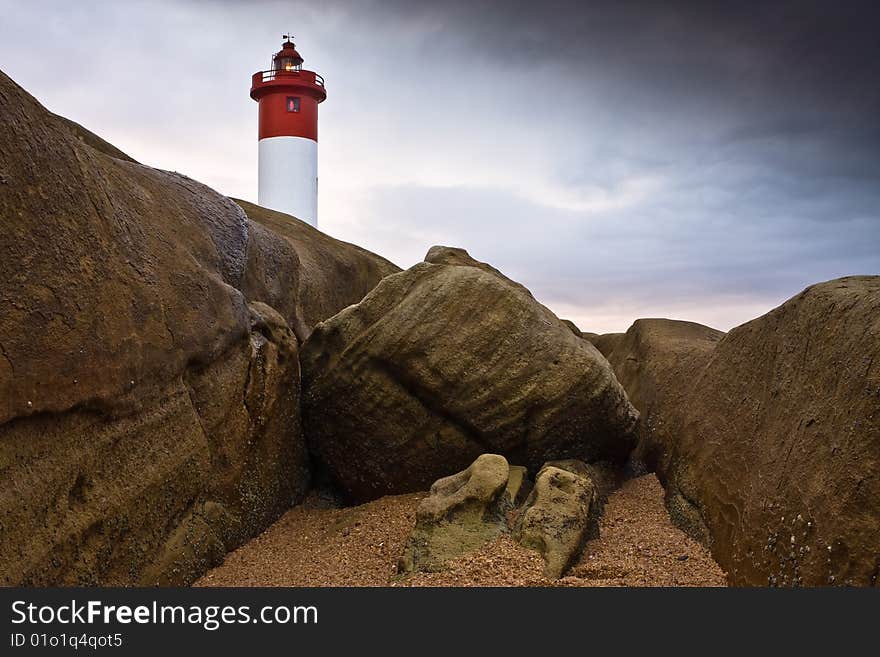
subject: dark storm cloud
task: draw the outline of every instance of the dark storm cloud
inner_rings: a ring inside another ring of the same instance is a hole
[[[873,2],[797,2],[732,3],[728,2],[373,2],[364,13],[425,34],[426,49],[433,50],[441,67],[447,54],[459,48],[502,69],[563,72],[568,84],[600,95],[619,119],[601,127],[618,131],[622,142],[646,126],[650,136],[622,154],[614,146],[581,158],[567,149],[560,151],[560,178],[573,187],[585,182],[609,184],[639,169],[662,173],[674,182],[647,204],[595,216],[589,221],[547,219],[548,209],[519,205],[524,223],[541,216],[552,226],[580,226],[580,231],[558,233],[544,245],[532,241],[526,254],[493,246],[488,234],[485,249],[537,281],[544,280],[549,297],[571,297],[571,290],[553,290],[552,280],[570,280],[578,274],[628,284],[648,295],[703,292],[744,292],[778,299],[819,278],[858,272],[877,272],[880,264],[880,43],[875,29],[880,22],[880,5]],[[517,213],[498,198],[490,202],[463,191],[444,216],[466,215],[469,227],[480,219],[467,209],[480,207],[479,217]],[[574,127],[572,149],[590,147],[598,136]],[[449,191],[423,205],[435,209],[456,194]],[[545,93],[552,104],[555,92],[537,85],[527,93]],[[458,232],[459,240],[479,239],[472,229]],[[615,253],[609,259],[591,250],[598,245]],[[595,302],[594,293],[580,298],[583,303]]]
[[[795,0],[746,3],[711,0],[693,1],[646,1],[618,0],[601,2],[563,1],[482,1],[412,2],[405,0],[358,2],[359,13],[410,25],[419,30],[429,25],[433,35],[451,36],[471,48],[518,66],[549,59],[576,69],[597,62],[617,74],[640,74],[647,81],[674,91],[689,89],[694,82],[710,87],[726,82],[782,85],[782,89],[810,89],[844,99],[879,98],[875,84],[879,47],[875,31],[880,12],[877,3],[859,0],[837,3],[825,1]]]
[[[360,10],[419,29],[430,26],[440,66],[446,47],[460,46],[495,60],[499,66],[534,67],[552,62],[587,85],[597,82],[593,76],[601,71],[603,89],[611,79],[617,90],[612,100],[656,99],[659,108],[725,108],[728,112],[752,114],[758,120],[753,130],[785,137],[805,132],[833,133],[840,138],[855,135],[869,138],[871,148],[880,145],[880,123],[876,119],[880,105],[880,44],[876,30],[880,20],[880,3],[865,1],[840,2],[797,0],[745,3],[721,1],[582,2],[574,1],[488,1],[415,2],[389,0],[369,2]],[[749,134],[745,128],[730,136],[734,139]]]

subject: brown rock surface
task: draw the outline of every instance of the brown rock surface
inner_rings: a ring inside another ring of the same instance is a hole
[[[538,551],[545,561],[543,572],[548,579],[558,579],[579,555],[587,538],[591,515],[591,507],[594,503],[596,494],[593,484],[588,476],[550,465],[543,467],[536,477],[534,487],[519,513],[512,537],[523,546]]]
[[[334,239],[304,222],[294,220],[288,215],[239,200],[235,200],[251,221],[251,237],[248,247],[248,265],[242,289],[248,299],[263,301],[277,310],[286,318],[300,341],[305,340],[315,325],[350,305],[357,303],[385,276],[399,272],[400,268],[380,257],[354,245]]]
[[[494,275],[503,281],[511,283],[525,289],[525,288],[510,279],[497,269],[487,263],[474,259],[464,248],[435,245],[430,248],[423,261],[433,264],[437,264],[474,267]]]
[[[408,573],[417,570],[440,570],[447,561],[473,551],[507,531],[506,512],[513,506],[507,492],[510,469],[505,457],[493,454],[483,454],[463,471],[437,481],[432,485],[428,496],[420,503],[416,513],[416,520],[397,570]]]
[[[611,364],[619,381],[627,391],[630,400],[640,412],[640,442],[636,456],[644,461],[650,470],[657,471],[663,481],[667,470],[669,449],[678,439],[681,429],[677,421],[687,409],[685,394],[691,387],[698,371],[705,366],[717,344],[725,336],[723,332],[692,322],[663,319],[638,319],[625,334],[615,334],[614,347],[606,356]]]
[[[724,337],[704,327],[652,320],[634,326],[609,358],[643,416],[642,450],[654,462],[667,489],[667,503],[676,522],[707,542],[733,584],[821,585],[830,584],[876,585],[880,559],[880,344],[880,277],[849,277],[812,286],[769,313],[734,329]]]
[[[95,150],[115,158],[133,163],[137,163],[137,161],[99,136],[93,133],[81,125],[65,117],[58,115],[52,116],[66,126],[73,134],[78,139]]]
[[[562,322],[571,330],[573,334],[580,338],[585,337],[579,328],[573,321],[566,319],[561,319]]]
[[[714,556],[729,571],[732,584],[876,585],[880,563],[880,305],[880,277],[851,277],[814,285],[771,312],[731,331],[718,345],[688,395],[685,425],[669,468],[670,486],[696,505],[710,535]]]
[[[248,335],[247,302],[236,288],[244,275],[247,219],[237,205],[186,177],[110,157],[88,146],[7,77],[0,75],[0,121],[4,137],[0,146],[0,167],[3,177],[0,211],[4,223],[2,234],[0,339],[7,368],[0,367],[0,425],[15,417],[61,412],[86,404],[93,407],[125,393],[135,386],[169,382],[191,363],[209,363]]]
[[[614,333],[600,334],[583,332],[581,336],[591,342],[607,359],[623,338],[625,333]]]
[[[625,478],[623,470],[610,464],[601,462],[590,464],[585,463],[577,459],[560,459],[546,462],[543,467],[550,466],[578,474],[592,481],[597,497],[604,501],[608,495],[620,486]]]
[[[14,82],[0,74],[0,334],[0,584],[70,584],[188,583],[232,548],[263,529],[303,493],[308,483],[307,461],[300,430],[297,342],[288,325],[301,331],[355,299],[388,268],[387,262],[346,245],[292,228],[282,238],[250,221],[238,205],[187,177],[142,166],[80,126],[49,113]],[[355,261],[347,275],[336,281],[292,269],[325,257],[337,271],[350,255]]]
[[[370,500],[385,494],[425,489],[441,475],[466,468],[481,452],[497,453],[535,470],[551,458],[625,460],[634,443],[637,416],[605,360],[590,343],[577,337],[523,288],[479,266],[421,263],[406,271],[386,278],[359,304],[348,308],[318,326],[302,347],[304,424],[312,451],[352,500]]]

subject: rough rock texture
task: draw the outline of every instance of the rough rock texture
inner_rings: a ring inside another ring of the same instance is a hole
[[[248,247],[248,264],[242,288],[248,299],[263,301],[277,310],[285,317],[300,341],[305,340],[315,325],[350,305],[358,302],[385,276],[399,272],[400,268],[380,257],[354,245],[334,239],[304,222],[292,220],[291,216],[236,199],[251,221],[250,241]]]
[[[507,530],[506,513],[512,506],[511,497],[507,490],[510,471],[506,458],[495,454],[483,454],[463,471],[437,481],[432,485],[428,496],[420,503],[416,513],[416,522],[398,566],[399,572],[434,571],[442,568],[447,561],[475,550]],[[514,498],[519,487],[515,480],[513,494]]]
[[[517,519],[513,535],[514,539],[524,546],[540,552],[545,562],[544,575],[552,579],[559,578],[578,557],[587,539],[591,518],[590,512],[595,496],[595,491],[592,481],[585,475],[548,465],[541,469],[536,477],[534,487]]]
[[[723,332],[692,322],[663,319],[638,319],[625,334],[606,334],[615,336],[612,351],[606,355],[614,370],[618,379],[627,391],[630,400],[640,411],[640,442],[635,456],[644,462],[650,470],[659,472],[662,478],[667,469],[670,445],[677,441],[681,429],[675,419],[687,411],[685,396],[700,369],[705,366],[717,344],[725,336]],[[609,339],[602,346],[612,345]]]
[[[334,283],[319,278],[304,286],[305,275],[290,271],[306,259],[272,263],[266,254],[284,255],[295,237],[278,237],[250,222],[239,206],[190,178],[140,165],[82,127],[53,115],[0,72],[0,386],[0,584],[116,584],[189,583],[227,551],[263,529],[304,492],[309,478],[298,413],[299,373],[297,341],[288,325],[306,327],[355,299],[361,287],[340,293],[334,286],[375,282],[383,270],[353,265],[352,276]],[[285,293],[311,295],[311,300],[284,305]],[[330,250],[329,241],[309,251],[318,254]]]
[[[567,319],[561,319],[562,322],[571,330],[573,334],[580,338],[584,338],[583,334],[576,324],[572,321]]]
[[[437,264],[461,266],[475,267],[493,275],[504,281],[517,286],[523,290],[527,289],[524,286],[511,280],[498,270],[487,263],[477,260],[469,255],[469,253],[463,248],[435,245],[430,248],[425,257],[424,261],[433,264]]]
[[[880,559],[880,366],[880,277],[849,277],[812,286],[773,311],[723,335],[706,328],[654,320],[632,328],[610,359],[643,415],[645,455],[652,459],[667,490],[667,503],[676,522],[707,542],[733,584],[821,585],[828,584],[876,585]]]
[[[75,122],[60,115],[53,115],[53,117],[68,128],[73,134],[78,139],[95,150],[118,159],[137,164],[138,162],[125,153],[97,135]]]
[[[605,504],[613,492],[623,485],[633,471],[604,462],[588,464],[576,459],[549,460],[544,467],[552,466],[581,476],[589,480],[593,487],[593,495],[589,510],[589,516],[587,534],[590,539],[596,538],[598,530],[598,522],[603,512]]]
[[[581,336],[591,342],[607,359],[623,338],[625,333],[614,333],[600,334],[583,332]]]
[[[603,500],[622,484],[625,478],[625,473],[622,469],[611,464],[599,462],[591,465],[577,459],[561,459],[546,462],[545,466],[552,466],[584,476],[592,481],[597,496]]]
[[[669,476],[670,459],[681,438],[682,426],[689,411],[688,396],[698,375],[709,361],[714,350],[725,333],[696,323],[664,319],[640,319],[635,322],[625,334],[609,334],[601,336],[603,347],[612,349],[606,355],[632,402],[640,410],[639,444],[633,455],[633,461],[656,473],[666,489],[666,503],[676,523],[696,539],[706,543],[710,540],[705,524],[692,500],[677,485],[670,485]]]
[[[312,451],[351,500],[367,500],[391,493],[423,490],[445,473],[466,468],[480,453],[495,452],[535,470],[552,457],[624,461],[634,444],[637,415],[605,360],[590,343],[579,338],[522,287],[470,260],[471,264],[419,264],[402,273],[386,277],[364,300],[317,326],[302,348],[304,424]]]

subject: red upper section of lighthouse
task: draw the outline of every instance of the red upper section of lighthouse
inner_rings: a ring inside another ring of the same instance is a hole
[[[283,136],[303,137],[317,140],[317,105],[327,99],[323,78],[315,72],[302,69],[303,59],[289,38],[282,45],[282,49],[273,56],[272,69],[265,71],[259,71],[253,75],[250,96],[259,102],[259,139]]]

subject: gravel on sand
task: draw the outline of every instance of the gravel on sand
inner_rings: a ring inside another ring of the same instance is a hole
[[[504,536],[473,553],[450,563],[448,569],[437,573],[417,573],[407,578],[397,577],[396,564],[415,520],[415,509],[425,493],[391,496],[355,507],[323,508],[313,498],[289,511],[267,531],[227,556],[224,562],[197,581],[196,586],[658,586],[725,586],[725,575],[711,557],[707,549],[673,526],[663,504],[663,489],[653,474],[630,480],[609,496],[600,523],[600,538],[588,542],[579,561],[556,583],[543,578],[541,557]]]

